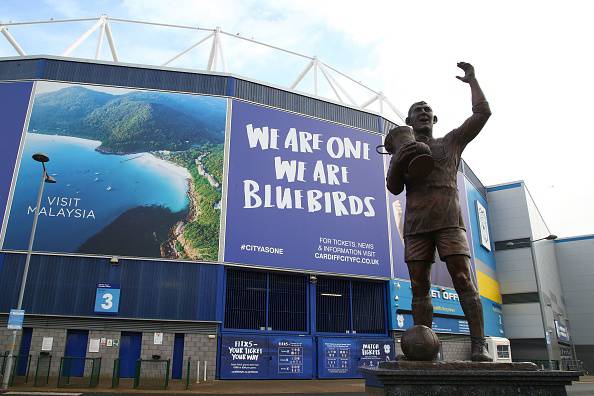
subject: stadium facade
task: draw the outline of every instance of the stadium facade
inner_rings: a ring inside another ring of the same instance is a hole
[[[3,139],[0,196],[2,223],[0,267],[0,351],[8,349],[11,331],[5,329],[10,309],[16,308],[42,168],[30,156],[37,151],[49,155],[48,171],[58,182],[45,186],[23,303],[24,323],[17,342],[19,354],[48,365],[50,377],[59,374],[61,356],[102,358],[101,374],[110,377],[115,367],[121,377],[134,377],[137,360],[171,360],[171,378],[195,377],[198,361],[209,379],[260,379],[359,378],[357,367],[395,358],[400,334],[412,325],[410,283],[403,257],[401,229],[405,196],[391,196],[385,189],[386,157],[374,153],[393,123],[377,114],[228,74],[207,73],[41,56],[0,60],[0,89]],[[486,188],[463,161],[458,176],[460,200],[472,254],[472,267],[483,305],[487,335],[512,338],[512,350],[527,351],[524,358],[547,360],[529,351],[543,349],[542,339],[554,344],[552,360],[574,359],[568,327],[571,310],[559,302],[549,317],[566,330],[548,333],[540,321],[540,334],[515,332],[529,313],[518,311],[518,295],[543,296],[537,284],[513,289],[507,254],[519,252],[540,236],[530,228],[511,227],[525,212],[510,213],[505,207],[520,198],[502,196],[514,188]],[[443,358],[466,358],[469,353],[468,327],[444,265],[438,262],[433,266],[434,329],[440,334]],[[562,301],[559,277],[543,280],[548,288],[559,288],[557,302]],[[542,241],[533,250],[563,248],[567,244]],[[16,372],[27,370],[21,358]]]

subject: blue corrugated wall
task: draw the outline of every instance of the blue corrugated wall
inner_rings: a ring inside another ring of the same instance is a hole
[[[104,282],[119,284],[121,289],[121,297],[118,317],[150,319],[168,319],[194,321],[214,321],[221,320],[220,303],[217,299],[217,293],[223,278],[223,267],[219,265],[179,262],[120,259],[119,264],[113,265],[105,258],[95,258],[56,256],[40,256],[34,255],[31,260],[23,307],[28,314],[68,315],[77,316],[97,316],[93,311],[97,283]],[[7,312],[17,304],[19,290],[25,259],[24,254],[3,254],[0,259],[0,312]]]

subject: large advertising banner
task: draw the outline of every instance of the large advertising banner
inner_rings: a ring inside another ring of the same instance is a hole
[[[215,261],[218,257],[221,191],[227,102],[224,98],[164,92],[39,81],[37,85],[3,248],[9,250],[25,250],[28,244],[41,172],[40,164],[30,159],[34,152],[44,152],[49,156],[48,171],[58,182],[46,185],[40,212],[34,251],[186,259]]]
[[[17,83],[0,83],[0,90],[0,118],[2,121],[0,124],[0,135],[1,139],[0,150],[0,228],[2,226],[18,154],[30,99],[33,83],[31,82],[19,82]],[[1,240],[2,233],[0,233],[0,244]]]
[[[230,144],[225,249],[225,261],[271,267],[311,270],[334,273],[390,277],[390,264],[386,210],[385,176],[382,158],[375,153],[375,147],[381,143],[383,137],[349,127],[240,101],[233,101]]]

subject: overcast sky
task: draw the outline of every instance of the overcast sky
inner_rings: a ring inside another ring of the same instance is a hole
[[[115,0],[93,1],[51,0],[41,1],[3,0],[0,4],[1,22],[68,18],[95,17],[104,13],[110,16],[221,29],[319,58],[377,91],[383,91],[403,113],[414,101],[427,100],[440,119],[433,134],[440,136],[458,126],[471,112],[469,87],[453,77],[459,73],[455,63],[466,60],[474,65],[477,77],[491,106],[493,115],[477,139],[467,147],[463,156],[485,185],[524,180],[552,233],[563,237],[594,233],[593,121],[594,61],[592,40],[594,36],[594,1],[504,1],[488,2],[466,1],[283,1]],[[146,30],[114,23],[112,27],[121,60],[126,62],[159,64],[200,39],[205,33],[182,31],[173,33],[158,29]],[[307,62],[237,43],[227,38],[222,43],[230,71],[282,85],[290,84]],[[44,25],[33,28],[14,27],[9,30],[28,53],[58,54],[91,25],[81,24]],[[205,44],[172,65],[178,67],[204,68],[209,47]],[[97,40],[94,36],[72,56],[93,57]],[[13,56],[16,52],[0,36],[0,56]],[[108,59],[109,52],[105,44],[101,58]]]

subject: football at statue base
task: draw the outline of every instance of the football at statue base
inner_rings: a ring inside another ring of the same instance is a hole
[[[401,347],[407,359],[414,361],[431,361],[436,359],[439,351],[439,346],[440,346],[438,338],[431,328],[421,325],[416,325],[407,330],[401,338]]]

